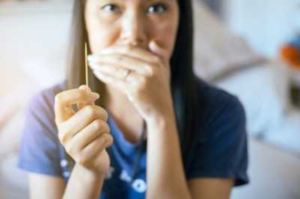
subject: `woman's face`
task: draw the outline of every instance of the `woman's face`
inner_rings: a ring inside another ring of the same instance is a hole
[[[166,49],[169,53],[169,60],[173,52],[179,19],[179,10],[177,0],[86,0],[85,15],[89,40],[92,53],[98,53],[103,49],[119,45],[136,46],[149,50],[148,45],[153,40],[157,42],[162,47]]]

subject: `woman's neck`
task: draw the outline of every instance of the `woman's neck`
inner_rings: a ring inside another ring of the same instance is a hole
[[[104,104],[106,109],[112,114],[113,118],[117,124],[119,129],[123,132],[125,138],[130,142],[134,143],[138,142],[142,132],[143,123],[143,119],[140,115],[136,109],[129,100],[126,95],[121,92],[115,88],[106,85],[104,91],[105,89],[104,96]]]

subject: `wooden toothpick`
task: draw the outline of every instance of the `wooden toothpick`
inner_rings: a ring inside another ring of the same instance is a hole
[[[85,76],[86,86],[89,87],[89,79],[88,70],[89,72],[88,68],[87,55],[88,57],[87,43],[85,43]]]

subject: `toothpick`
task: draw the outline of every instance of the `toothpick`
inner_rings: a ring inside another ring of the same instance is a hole
[[[87,55],[88,57],[87,47],[87,43],[85,43],[85,76],[86,86],[89,87],[89,83],[88,70]]]

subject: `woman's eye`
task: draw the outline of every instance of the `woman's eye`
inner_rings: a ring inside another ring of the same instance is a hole
[[[100,8],[103,10],[107,12],[120,12],[120,9],[117,5],[113,4],[108,4]]]
[[[165,4],[159,3],[154,5],[153,5],[150,7],[149,7],[147,12],[150,13],[163,13],[167,11],[167,6]]]

